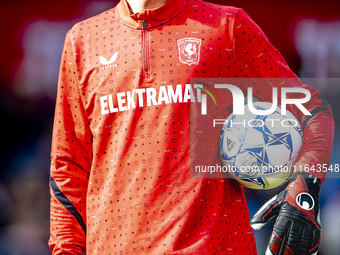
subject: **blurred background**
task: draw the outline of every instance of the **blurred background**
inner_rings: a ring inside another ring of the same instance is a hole
[[[74,23],[111,8],[117,4],[118,0],[104,1],[78,0],[29,0],[2,0],[0,4],[0,118],[1,122],[0,151],[1,168],[0,173],[0,255],[41,255],[50,254],[47,244],[49,236],[49,196],[48,183],[52,126],[60,59],[65,35]],[[340,131],[338,126],[340,114],[340,87],[338,83],[340,75],[340,2],[331,0],[316,1],[294,0],[210,0],[210,2],[231,5],[243,8],[264,31],[274,46],[282,53],[292,70],[302,78],[320,78],[309,82],[321,91],[323,98],[329,102],[335,116],[336,128],[331,164],[340,164]],[[340,178],[327,178],[322,186],[321,197],[323,235],[319,254],[324,255],[340,254]],[[282,189],[282,187],[272,191],[246,191],[251,216],[266,201]],[[263,254],[273,226],[269,224],[256,234],[259,254]]]

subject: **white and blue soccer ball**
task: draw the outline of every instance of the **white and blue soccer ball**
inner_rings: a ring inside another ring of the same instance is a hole
[[[302,145],[302,130],[298,121],[292,113],[287,110],[286,116],[281,115],[281,109],[278,105],[276,109],[272,114],[266,115],[254,115],[246,106],[244,115],[237,115],[231,114],[225,121],[221,130],[219,152],[221,161],[229,176],[234,178],[245,187],[256,189],[269,189],[277,187],[285,183],[291,178],[293,171],[293,166]],[[258,110],[269,110],[272,104],[267,102],[253,102],[254,108]]]

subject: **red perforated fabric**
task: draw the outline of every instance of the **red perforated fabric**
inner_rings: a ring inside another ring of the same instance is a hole
[[[191,0],[168,0],[165,5],[157,9],[131,15],[124,0],[115,8],[77,24],[67,33],[61,62],[53,134],[51,158],[51,227],[50,248],[53,254],[186,254],[256,254],[255,240],[249,222],[249,215],[242,187],[232,179],[216,179],[190,178],[190,103],[192,99],[190,92],[190,77],[295,77],[277,51],[272,47],[263,33],[241,9]],[[310,138],[305,143],[299,161],[329,161],[330,151],[324,149],[322,139],[331,144],[328,133],[332,132],[332,123],[331,111],[316,114],[309,123],[305,137]],[[208,132],[216,150],[209,152],[209,163],[217,162],[217,151],[219,132]],[[310,89],[313,95],[309,111],[321,105],[317,91]],[[254,93],[261,91],[259,99],[265,100],[270,93],[255,86]],[[312,125],[325,129],[323,133],[316,133]],[[302,123],[305,118],[291,109]],[[319,149],[318,157],[312,153]]]

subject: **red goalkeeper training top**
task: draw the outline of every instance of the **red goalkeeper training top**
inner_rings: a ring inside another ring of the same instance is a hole
[[[204,157],[208,166],[218,162],[217,152],[220,132],[203,122],[193,123],[193,105],[200,104],[199,96],[202,91],[190,84],[190,78],[296,78],[280,54],[268,41],[267,37],[242,9],[217,5],[195,0],[169,0],[159,8],[131,15],[126,0],[122,0],[117,6],[105,12],[76,24],[67,34],[62,55],[54,122],[51,158],[51,234],[49,243],[52,254],[98,254],[102,255],[131,254],[256,254],[255,240],[249,222],[250,218],[242,187],[232,179],[190,178],[190,160],[193,149],[197,158]],[[305,106],[311,115],[306,116],[293,107],[288,108],[298,119],[304,130],[304,141],[296,164],[328,164],[332,145],[333,119],[331,111],[315,89],[302,84],[297,78],[292,86],[307,88],[311,93],[311,98]],[[274,82],[263,85],[254,85],[253,92],[259,100],[270,101]],[[207,109],[212,113],[227,117],[231,112],[231,94],[227,93],[222,99],[228,106],[217,110]],[[204,137],[209,138],[193,147],[190,130],[193,124],[197,126],[197,141]],[[324,177],[322,173],[315,173],[320,178]]]

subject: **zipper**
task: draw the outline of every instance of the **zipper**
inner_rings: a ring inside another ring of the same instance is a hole
[[[142,44],[142,49],[143,67],[143,75],[144,79],[146,79],[150,78],[150,70],[149,51],[149,34],[146,28],[145,20],[142,20],[143,35]]]

